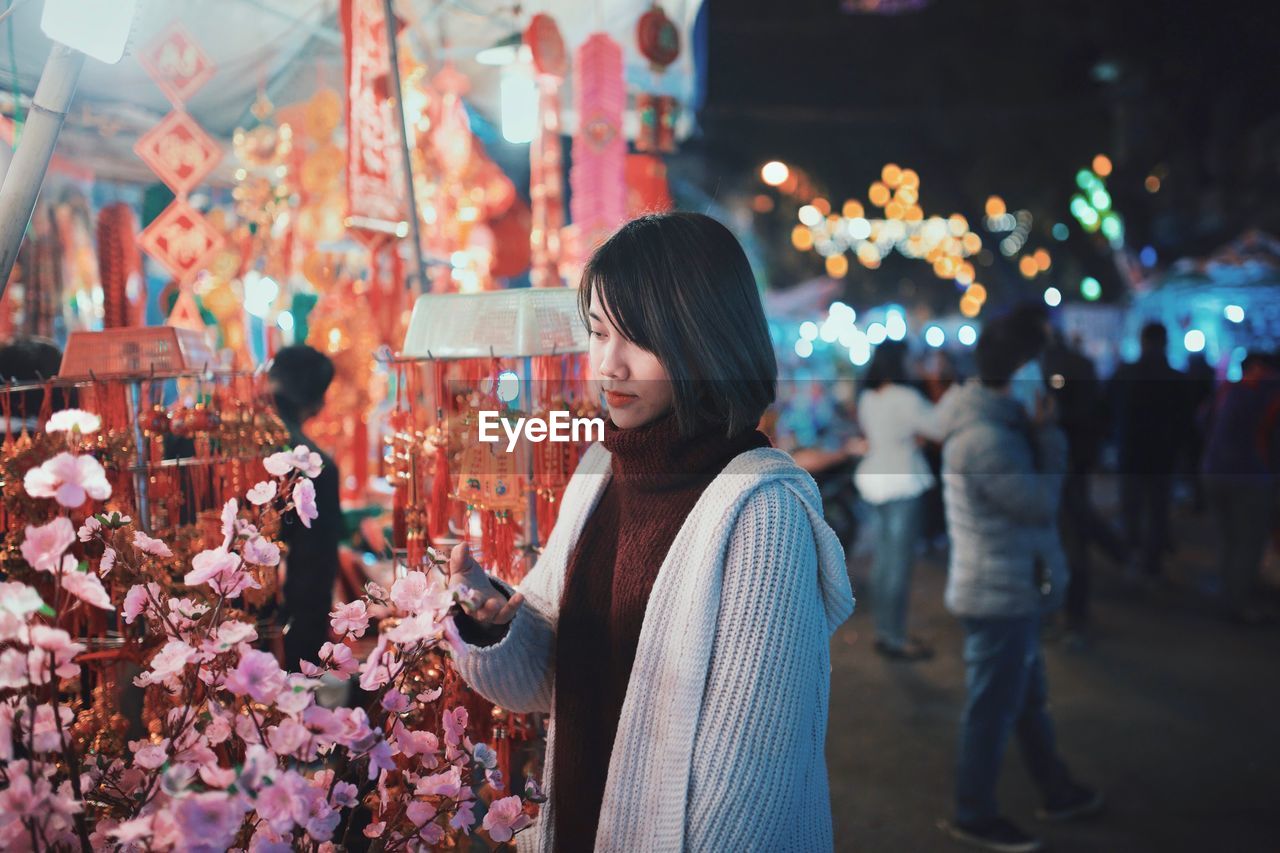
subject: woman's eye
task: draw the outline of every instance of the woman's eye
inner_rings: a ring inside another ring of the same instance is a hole
[[[590,336],[602,339],[605,337],[604,333],[593,330],[588,330]]]

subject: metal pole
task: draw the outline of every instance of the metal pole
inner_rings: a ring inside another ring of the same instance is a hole
[[[21,138],[0,187],[0,294],[2,296],[16,260],[23,236],[29,223],[62,126],[74,95],[85,55],[63,45],[55,43],[45,65],[22,130]]]
[[[133,429],[135,444],[135,462],[133,474],[136,504],[137,524],[142,531],[148,534],[152,532],[149,505],[148,489],[149,485],[148,456],[143,426],[144,411],[142,405],[141,380],[134,380],[129,383],[129,395],[131,407],[133,411]]]
[[[407,124],[404,112],[402,83],[400,73],[393,0],[383,0],[384,14],[388,44],[391,81],[394,86],[396,110],[400,132],[400,144],[409,210],[408,215],[413,246],[413,255],[418,294],[427,290],[426,266],[423,250],[413,173],[413,169]]]

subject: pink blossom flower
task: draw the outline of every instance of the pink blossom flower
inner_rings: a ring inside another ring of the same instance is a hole
[[[296,673],[287,675],[287,688],[277,696],[275,705],[283,713],[293,715],[299,714],[307,708],[313,702],[313,691],[320,686],[321,682],[316,680],[310,679]]]
[[[96,536],[103,526],[96,516],[90,515],[77,531],[77,536],[80,542],[89,542]]]
[[[53,705],[41,704],[35,708],[34,725],[31,729],[27,729],[25,716],[22,728],[30,731],[35,752],[60,752],[63,748],[63,741],[57,722],[55,722]],[[70,708],[60,704],[58,708],[58,717],[64,730],[69,728],[75,716]]]
[[[319,453],[312,451],[305,445],[298,445],[293,448],[292,454],[294,467],[298,469],[303,475],[309,478],[313,478],[319,475],[322,469],[322,458]]]
[[[247,541],[241,549],[241,553],[244,560],[251,564],[270,567],[278,565],[280,561],[280,550],[275,544],[260,536],[255,536]]]
[[[128,845],[136,843],[144,843],[154,834],[153,823],[153,815],[147,815],[131,820],[122,822],[107,833],[110,838],[122,845]]]
[[[420,693],[415,698],[420,704],[429,704],[438,700],[442,694],[444,688],[438,687],[434,689]]]
[[[415,615],[433,610],[446,611],[452,604],[451,593],[441,584],[432,582],[424,572],[411,571],[393,584],[391,591],[391,600],[398,608],[411,615]]]
[[[234,620],[221,623],[218,628],[216,635],[208,639],[204,645],[205,650],[216,654],[228,651],[240,643],[251,642],[257,638],[256,627],[251,624]]]
[[[229,674],[225,683],[226,689],[237,695],[247,695],[259,702],[270,702],[286,686],[286,676],[272,654],[256,650],[248,650],[243,652],[236,668]]]
[[[321,661],[338,675],[349,676],[359,670],[359,662],[354,656],[350,648],[344,644],[335,644],[327,642],[321,647],[319,656]]]
[[[162,541],[151,537],[141,531],[135,531],[133,537],[133,543],[136,548],[150,555],[161,558],[168,558],[174,556],[168,545]]]
[[[282,477],[288,474],[293,468],[292,454],[287,451],[282,451],[270,455],[263,459],[264,467],[271,476]]]
[[[130,588],[123,603],[122,614],[126,623],[131,624],[139,617],[150,604],[148,593],[153,597],[159,597],[160,589],[157,584],[150,583],[146,585],[138,584]]]
[[[272,784],[263,788],[258,794],[255,803],[258,816],[268,822],[273,830],[280,833],[288,833],[297,823],[305,823],[310,810],[310,806],[306,780],[293,770],[276,776]]]
[[[269,728],[268,733],[270,744],[273,751],[280,756],[288,756],[296,754],[309,740],[310,734],[304,726],[295,720],[286,718],[278,724]]]
[[[509,841],[515,833],[529,825],[532,821],[523,811],[519,796],[510,796],[495,801],[491,803],[483,821],[482,825],[494,842],[501,843]]]
[[[421,756],[421,760],[426,769],[433,769],[436,765],[435,757],[439,750],[439,742],[437,737],[433,732],[410,730],[401,726],[396,729],[396,742],[402,754],[410,758]]]
[[[365,603],[361,598],[354,601],[338,605],[331,613],[331,625],[335,633],[342,635],[351,634],[358,638],[363,636],[367,628],[370,617]]]
[[[101,577],[105,577],[111,573],[117,558],[117,552],[112,547],[106,547],[102,557],[99,562],[98,571]]]
[[[0,792],[0,814],[15,820],[36,816],[44,807],[52,792],[51,784],[45,779],[37,778],[34,782],[24,774],[11,773],[11,779],[8,787]]]
[[[310,528],[311,522],[318,518],[318,510],[316,504],[316,494],[313,482],[308,479],[301,479],[294,486],[292,497],[298,517],[306,527]]]
[[[45,433],[76,431],[85,435],[97,432],[101,426],[101,419],[98,415],[79,409],[67,409],[53,413],[45,424]]]
[[[101,464],[91,456],[78,456],[63,451],[39,466],[28,470],[24,476],[24,488],[30,497],[43,498],[53,498],[62,506],[75,509],[83,505],[88,496],[96,500],[104,500],[111,496],[111,488]]]
[[[156,654],[152,659],[148,669],[134,680],[141,686],[146,686],[150,684],[161,684],[183,673],[187,665],[197,658],[198,651],[182,640],[169,640]]]
[[[386,634],[380,634],[376,645],[361,666],[359,683],[362,689],[371,692],[385,685],[399,672],[398,657],[394,648],[389,646],[389,642]]]
[[[461,770],[458,766],[450,766],[442,771],[420,779],[415,788],[415,794],[419,796],[441,796],[453,798],[458,796],[462,789]]]
[[[64,562],[64,570],[61,576],[62,588],[67,592],[90,605],[105,610],[115,610],[110,598],[98,576],[94,574],[75,570],[75,561],[73,557],[68,556]]]
[[[23,652],[12,648],[0,652],[0,690],[12,688],[22,688],[28,685],[27,668],[27,655]]]
[[[401,619],[398,624],[387,632],[388,639],[402,647],[407,647],[424,641],[439,639],[442,634],[443,626],[436,621],[434,612],[425,612]]]
[[[25,584],[14,582],[0,582],[0,612],[8,613],[21,618],[38,611],[43,607],[44,603],[35,589]]]
[[[435,806],[424,800],[414,800],[406,807],[406,815],[416,826],[420,826],[435,818],[438,812]]]
[[[473,811],[475,803],[474,800],[467,800],[459,805],[455,813],[449,822],[452,828],[467,831],[474,825],[475,819]]]
[[[60,569],[62,555],[76,540],[75,528],[69,518],[62,516],[40,527],[26,526],[24,540],[21,546],[22,557],[34,568],[41,571],[55,573]]]
[[[229,552],[224,548],[204,550],[193,557],[192,562],[193,570],[185,575],[184,582],[189,585],[194,586],[210,581],[221,576],[233,573],[237,570],[240,564],[240,558],[236,555]]]
[[[128,745],[134,754],[134,764],[144,769],[153,770],[159,768],[168,760],[168,748],[170,741],[166,738],[157,743],[143,740],[130,741]]]
[[[380,821],[368,825],[364,828],[363,833],[367,838],[380,838],[385,830],[386,826],[385,822]]]
[[[390,713],[397,714],[407,711],[410,706],[410,701],[409,697],[393,689],[386,692],[381,701],[381,706]]]
[[[176,823],[188,843],[203,849],[222,849],[229,848],[242,821],[244,808],[238,799],[220,790],[186,795],[177,801],[174,815]]]
[[[234,769],[221,767],[214,764],[205,764],[199,768],[199,776],[205,784],[213,788],[224,789],[230,786],[236,778]]]
[[[35,684],[47,684],[55,676],[67,678],[79,673],[79,666],[73,662],[75,657],[85,649],[85,645],[71,641],[70,635],[64,630],[41,625],[32,625],[30,629],[30,640],[33,648],[28,652],[28,668],[30,680]]]
[[[446,744],[451,745],[457,745],[464,735],[468,720],[468,713],[466,707],[460,705],[451,710],[445,712],[442,718],[442,723],[444,727]]]
[[[247,492],[246,497],[249,502],[255,506],[261,506],[273,500],[277,493],[277,483],[273,480],[266,480],[256,484]]]
[[[235,533],[236,522],[239,510],[238,505],[238,501],[234,498],[230,498],[224,505],[221,511],[220,517],[221,523],[221,531],[224,537],[223,549],[228,548]]]

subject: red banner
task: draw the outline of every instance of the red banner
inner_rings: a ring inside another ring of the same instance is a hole
[[[381,0],[341,0],[341,14],[346,62],[348,151],[347,164],[349,215],[354,220],[353,227],[360,227],[360,219],[393,224],[405,220],[401,154],[399,148],[399,124],[394,112],[396,106],[390,99],[390,69],[385,17]]]

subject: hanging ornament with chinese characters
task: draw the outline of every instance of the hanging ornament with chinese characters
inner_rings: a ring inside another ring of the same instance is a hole
[[[531,50],[538,92],[538,125],[530,147],[531,249],[531,282],[534,287],[554,287],[563,284],[560,274],[561,230],[564,224],[563,175],[560,133],[560,92],[567,70],[566,48],[558,26],[549,15],[539,14],[534,16],[524,34],[524,42]]]
[[[140,138],[134,150],[174,193],[176,198],[138,237],[139,246],[164,266],[181,285],[191,281],[196,273],[223,244],[223,238],[187,200],[188,193],[202,182],[223,157],[222,150],[184,110],[184,101],[208,82],[215,72],[214,64],[185,27],[174,21],[140,52],[139,62],[175,107],[157,126]]]
[[[635,142],[636,151],[644,153],[652,152],[669,153],[675,151],[675,121],[677,113],[677,100],[669,95],[645,92],[637,94],[636,107],[641,122]],[[637,41],[640,52],[649,60],[656,86],[658,79],[680,54],[679,29],[656,2],[640,17],[637,27]]]

